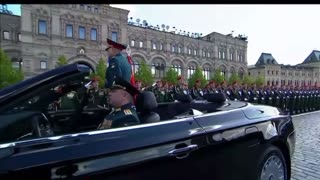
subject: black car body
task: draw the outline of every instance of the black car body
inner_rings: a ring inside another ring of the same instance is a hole
[[[255,106],[246,102],[232,101],[221,102],[195,101],[184,103],[178,102],[158,104],[152,112],[160,115],[160,121],[113,129],[97,130],[97,126],[109,112],[108,108],[86,108],[86,98],[82,98],[81,105],[75,109],[67,110],[55,110],[51,107],[52,103],[71,91],[76,91],[86,97],[86,87],[90,84],[89,75],[90,69],[83,65],[72,64],[46,72],[40,75],[4,89],[0,91],[0,179],[11,179],[17,177],[43,179],[170,179],[182,178],[187,179],[201,178],[220,179],[267,179],[273,176],[280,179],[290,179],[291,168],[291,157],[294,150],[295,140],[295,132],[291,117],[281,112],[277,108],[265,106]],[[57,87],[61,90],[57,93]]]

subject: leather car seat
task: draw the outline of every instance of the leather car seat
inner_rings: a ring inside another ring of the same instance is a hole
[[[159,114],[153,111],[154,110],[158,107],[158,104],[155,96],[153,92],[147,91],[143,91],[137,95],[136,102],[136,106],[138,114],[141,124],[146,123],[158,122],[160,121],[160,117]]]

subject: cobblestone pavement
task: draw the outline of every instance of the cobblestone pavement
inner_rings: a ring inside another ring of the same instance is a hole
[[[296,146],[294,155],[292,161],[292,176],[291,180],[320,180],[320,111],[316,112],[313,112],[309,114],[293,116],[293,121],[295,126],[296,132]]]

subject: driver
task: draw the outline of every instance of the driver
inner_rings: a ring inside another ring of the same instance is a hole
[[[110,113],[111,114],[107,115],[101,124],[99,124],[98,129],[114,128],[127,126],[136,125],[140,123],[140,121],[137,115],[135,107],[133,103],[133,98],[139,91],[132,85],[127,81],[120,77],[115,78],[115,84],[110,87],[110,91],[108,95],[109,97],[109,102],[113,109]]]

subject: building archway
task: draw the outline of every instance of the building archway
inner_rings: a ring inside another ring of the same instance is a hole
[[[166,63],[164,59],[160,57],[156,57],[151,60],[151,69],[152,75],[156,78],[161,78],[165,77],[165,75]]]
[[[70,64],[74,63],[75,64],[82,64],[87,66],[92,70],[90,71],[95,72],[96,66],[96,62],[87,56],[85,55],[78,55],[74,57],[73,57],[68,60],[69,65]]]

